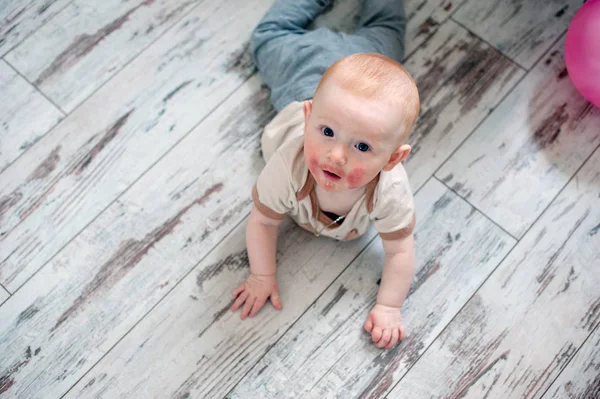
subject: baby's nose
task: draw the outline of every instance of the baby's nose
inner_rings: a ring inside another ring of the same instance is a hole
[[[340,145],[335,145],[329,152],[329,157],[331,161],[343,166],[344,165],[345,165],[347,160],[346,157],[345,149]]]

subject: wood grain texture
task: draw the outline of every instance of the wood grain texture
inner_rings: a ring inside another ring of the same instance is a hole
[[[600,143],[600,111],[584,99],[575,89],[568,77],[561,51],[563,42],[557,44],[489,116],[435,175],[516,237],[520,238]]]
[[[48,21],[69,3],[72,0],[21,0],[15,1],[9,0],[0,1],[0,57],[4,55],[17,44]]]
[[[600,328],[596,327],[594,331],[562,372],[543,397],[545,399],[596,399],[600,397]]]
[[[45,134],[63,118],[63,113],[59,110],[24,79],[20,76],[8,65],[4,61],[0,60],[0,111],[0,173],[11,163]],[[0,220],[5,205],[0,199]]]
[[[417,49],[431,37],[465,0],[405,0],[404,3],[407,19],[406,35],[405,42],[405,53],[407,56]]]
[[[248,261],[245,242],[245,222],[241,225],[225,240],[146,318],[71,391],[67,398],[166,398],[222,398],[272,346],[367,244],[374,236],[374,230],[355,241],[343,242],[314,237],[288,220],[280,228],[278,247],[278,283],[284,309],[276,311],[269,302],[254,318],[239,320],[240,312],[232,313],[229,309],[232,303],[231,291],[248,276]]]
[[[600,323],[600,274],[598,269],[600,256],[600,208],[597,201],[600,196],[600,150],[598,150],[556,199],[510,254],[392,392],[390,398],[428,398],[433,397],[456,398],[540,398],[588,336]]]
[[[0,307],[0,391],[5,390],[9,396],[28,397],[60,397],[76,382],[224,237],[249,214],[251,203],[251,189],[264,162],[259,153],[259,136],[263,127],[274,115],[267,90],[262,87],[258,78],[253,78],[188,136],[69,244],[22,288]],[[222,271],[213,268],[204,271],[207,278]],[[211,150],[200,153],[209,144]]]
[[[84,0],[77,0],[70,4],[49,23],[43,26],[6,56],[6,60],[38,87],[62,109],[69,112],[113,76],[126,64],[163,33],[195,5],[199,4],[202,0],[136,0],[132,1],[110,0],[91,4]]]
[[[13,292],[131,184],[250,76],[256,70],[247,51],[249,34],[270,4],[270,0],[251,2],[237,0],[224,3],[204,2],[146,51],[137,58],[4,172],[0,181],[0,202],[6,203],[0,223],[0,282]]]
[[[377,239],[335,282],[235,388],[231,398],[274,398],[383,397],[412,365],[514,245],[514,240],[437,181],[431,180],[416,196],[417,212],[419,216],[416,233],[417,272],[416,277],[402,311],[408,334],[403,343],[391,350],[380,350],[374,346],[369,335],[363,329],[364,322],[376,299],[380,266],[384,257],[381,241]]]
[[[467,0],[452,17],[522,66],[528,69],[532,67],[535,63],[567,29],[569,22],[582,4],[583,0],[551,0],[547,1],[539,0],[532,1],[528,0],[493,1]]]
[[[448,21],[440,27],[430,40],[415,52],[404,64],[417,83],[421,102],[421,114],[408,140],[412,147],[412,152],[404,164],[414,189],[422,186],[425,182],[489,113],[506,93],[514,87],[524,72],[502,55],[452,21]]]

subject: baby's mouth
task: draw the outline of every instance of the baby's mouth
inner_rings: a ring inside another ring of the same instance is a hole
[[[326,177],[332,180],[340,180],[341,178],[342,177],[333,172],[323,169],[323,171]]]

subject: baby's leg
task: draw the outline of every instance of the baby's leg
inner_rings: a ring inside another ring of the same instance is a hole
[[[359,22],[353,36],[367,39],[371,43],[368,45],[364,45],[361,40],[356,41],[358,45],[365,48],[365,52],[377,52],[389,57],[399,62],[404,58],[406,18],[403,0],[365,0]]]
[[[325,9],[329,6],[332,0],[277,0],[261,20],[251,35],[250,49],[255,63],[264,81],[276,93],[278,88],[286,84],[292,77],[299,61],[296,56],[300,46],[304,45],[300,39],[307,32],[306,27]]]

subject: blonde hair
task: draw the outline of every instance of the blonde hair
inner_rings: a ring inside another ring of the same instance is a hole
[[[322,77],[314,95],[314,99],[318,98],[319,90],[333,81],[343,89],[359,96],[380,101],[389,101],[394,103],[402,110],[404,118],[401,139],[402,143],[406,140],[420,112],[420,101],[417,86],[407,70],[398,62],[378,53],[357,53],[341,59],[328,68]]]

